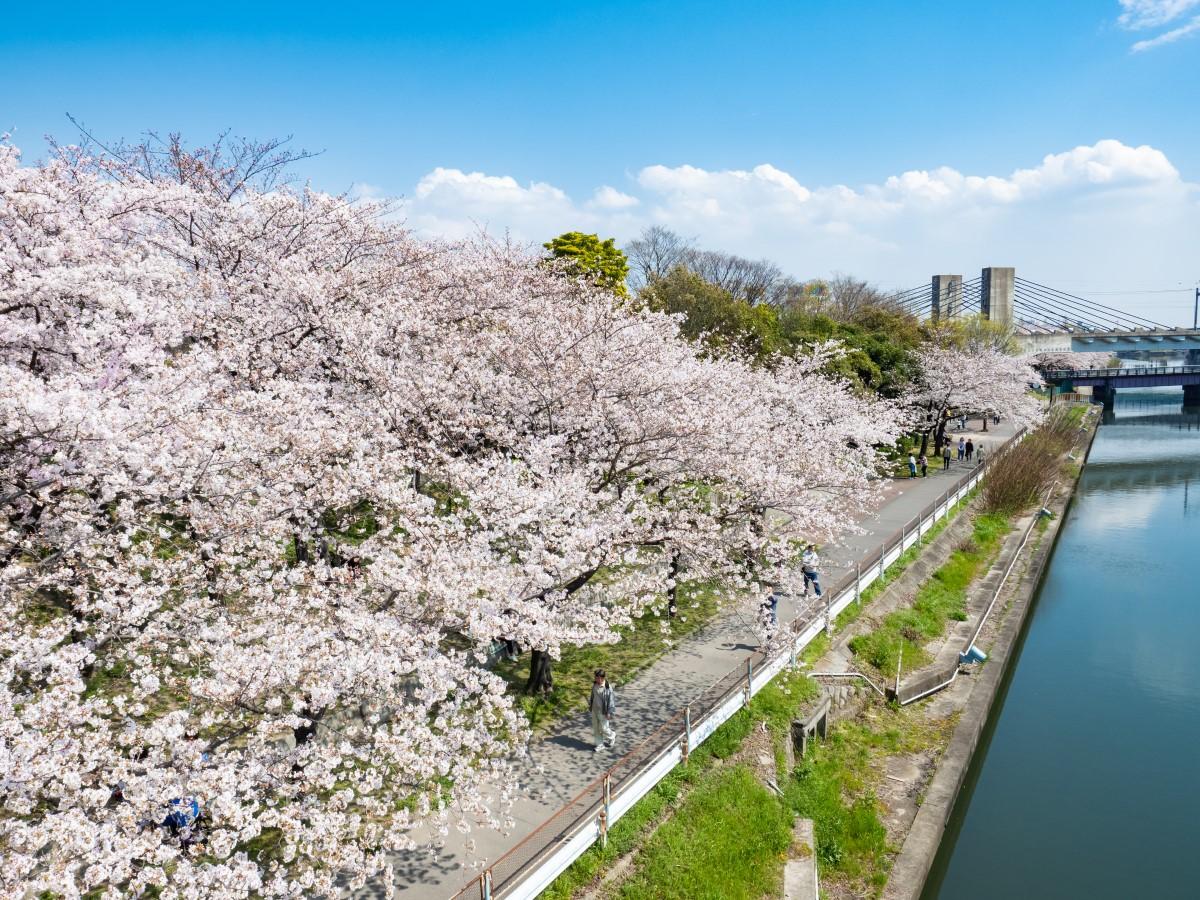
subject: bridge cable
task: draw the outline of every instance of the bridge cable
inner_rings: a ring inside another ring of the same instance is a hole
[[[1022,286],[1014,289],[1016,296],[1021,298],[1026,304],[1035,306],[1044,312],[1050,313],[1057,317],[1068,318],[1086,328],[1097,331],[1110,330],[1137,330],[1138,326],[1133,323],[1115,318],[1103,313],[1097,314],[1096,310],[1084,310],[1065,304],[1053,297],[1030,291]]]
[[[1050,317],[1051,321],[1071,321],[1084,330],[1096,331],[1119,330],[1122,324],[1105,316],[1095,317],[1038,294],[1030,292],[1022,286],[1014,286],[1014,301],[1022,304]]]
[[[1135,314],[1127,313],[1122,310],[1094,301],[1087,300],[1024,278],[1017,278],[1013,281],[1020,281],[1027,287],[1047,294],[1054,295],[1076,306],[1081,306],[1085,309],[1103,310],[1109,313],[1111,318],[1121,319],[1131,322],[1142,322],[1144,327],[1150,327],[1154,329],[1170,330],[1168,326]]]

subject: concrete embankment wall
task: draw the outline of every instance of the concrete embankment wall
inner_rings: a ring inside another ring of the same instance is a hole
[[[918,900],[966,778],[971,761],[1019,642],[1027,617],[1069,506],[1076,482],[1061,486],[1048,505],[1055,514],[1032,553],[989,650],[989,659],[979,673],[970,677],[975,680],[970,697],[925,794],[924,800],[915,818],[893,867],[883,897],[887,900]],[[948,665],[938,667],[902,688],[903,697],[916,696],[950,677],[953,669]],[[1094,427],[1083,460],[1090,451],[1095,432]]]

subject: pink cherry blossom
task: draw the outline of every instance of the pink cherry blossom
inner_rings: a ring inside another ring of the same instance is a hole
[[[186,151],[173,141],[162,156],[57,150],[41,165],[23,165],[16,147],[0,143],[0,717],[0,888],[4,893],[162,890],[162,897],[306,896],[333,892],[336,878],[360,885],[386,868],[386,852],[410,846],[415,823],[436,818],[467,828],[504,822],[475,786],[498,781],[529,732],[500,679],[480,662],[497,634],[556,657],[564,646],[607,641],[645,610],[661,608],[677,577],[722,579],[732,594],[751,593],[799,536],[836,531],[877,492],[878,451],[902,430],[904,412],[822,373],[836,346],[764,369],[737,358],[704,358],[678,334],[678,321],[546,268],[529,251],[489,241],[422,242],[382,215],[386,208],[246,178],[263,156]],[[974,395],[982,406],[1007,410],[1021,393],[996,385]],[[195,800],[200,820],[179,814]]]

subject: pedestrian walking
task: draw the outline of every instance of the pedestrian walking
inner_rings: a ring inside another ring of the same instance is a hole
[[[1001,421],[1001,416],[996,413],[993,417],[993,424],[998,426]]]
[[[915,478],[917,474],[917,460],[911,452],[908,457],[908,465],[910,478]]]
[[[951,462],[952,456],[950,446],[947,442],[943,449],[943,465],[945,470],[949,470],[951,466]]]
[[[920,468],[922,477],[927,477],[928,460],[925,454],[922,454],[919,459]]]
[[[965,458],[966,448],[966,443],[964,438],[960,437],[957,444],[957,458],[960,462]]]
[[[820,561],[814,545],[810,544],[803,552],[801,558],[801,566],[803,578],[803,596],[807,596],[809,584],[811,583],[818,598],[822,597],[822,590],[819,580],[819,569]]]
[[[761,604],[762,616],[765,624],[772,630],[777,626],[777,612],[779,599],[782,595],[782,588],[778,585],[774,585],[766,597]]]
[[[968,462],[972,460],[974,449],[974,444],[972,440],[968,439],[965,446],[965,457]]]
[[[600,752],[603,747],[615,746],[615,730],[612,724],[615,707],[615,699],[613,690],[607,679],[604,669],[595,669],[589,705],[595,752]]]

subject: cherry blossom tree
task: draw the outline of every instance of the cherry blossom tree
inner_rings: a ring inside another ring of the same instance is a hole
[[[1047,372],[1057,370],[1071,370],[1106,367],[1113,355],[1105,352],[1046,351],[1028,356],[1026,361],[1034,368],[1040,372]]]
[[[635,307],[590,283],[541,266],[535,253],[489,242],[423,243],[380,216],[385,209],[286,185],[277,177],[290,158],[275,144],[232,143],[193,152],[174,139],[109,153],[63,147],[39,165],[22,165],[17,149],[0,143],[0,677],[0,883],[5,893],[161,890],[162,896],[303,896],[332,892],[339,875],[353,886],[386,869],[386,852],[410,847],[413,824],[432,819],[443,828],[502,823],[475,786],[496,781],[528,732],[499,679],[481,663],[493,637],[507,635],[551,660],[566,646],[615,639],[615,629],[663,603],[681,571],[749,588],[798,535],[835,528],[872,496],[877,447],[896,439],[900,412],[821,374],[835,347],[764,370],[739,359],[699,358],[671,316]],[[767,508],[787,511],[787,526],[762,528]]]
[[[934,439],[935,453],[940,453],[945,437],[946,424],[952,412],[982,415],[1003,415],[1019,427],[1037,421],[1042,414],[1041,402],[1029,393],[1029,386],[1040,382],[1040,378],[1027,362],[996,350],[983,349],[969,350],[929,343],[918,351],[920,375],[909,397],[915,430],[922,436],[921,453],[926,454],[930,437]]]

